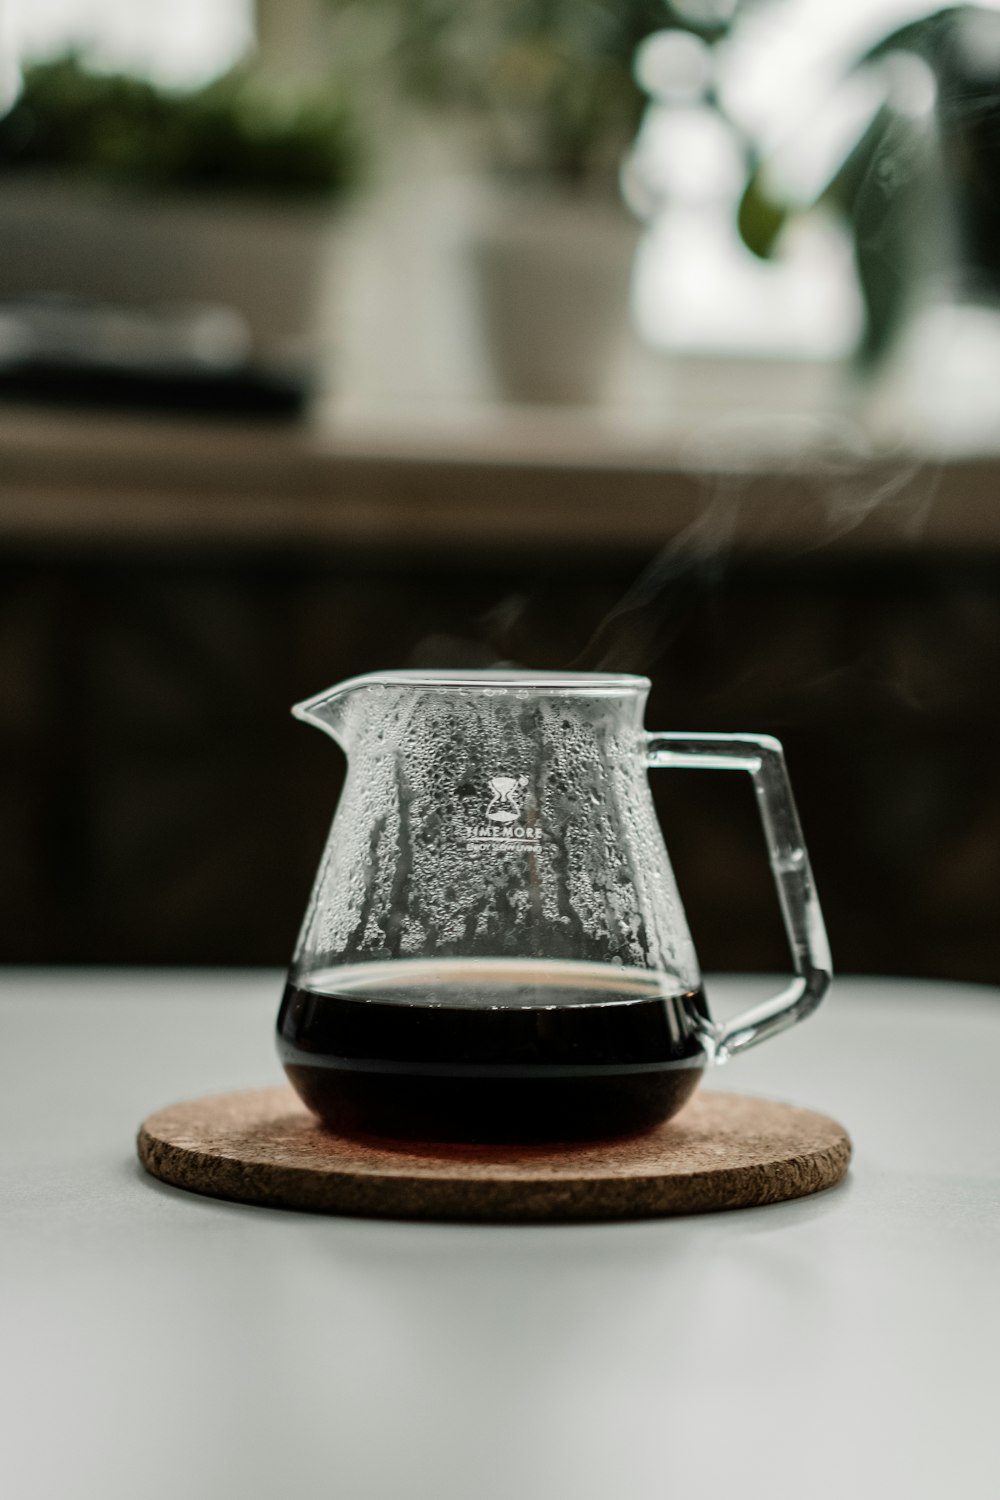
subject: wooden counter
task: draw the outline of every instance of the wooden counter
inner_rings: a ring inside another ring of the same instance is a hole
[[[518,554],[545,549],[650,551],[697,524],[702,545],[779,556],[820,549],[843,552],[1000,549],[1000,457],[884,456],[866,459],[802,444],[748,446],[731,441],[682,443],[642,424],[583,414],[485,411],[458,419],[412,416],[379,421],[323,421],[287,427],[46,411],[9,406],[0,410],[0,538],[104,545],[119,541],[236,547],[383,547],[410,551],[479,548]]]

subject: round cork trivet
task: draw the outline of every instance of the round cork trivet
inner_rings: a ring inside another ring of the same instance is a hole
[[[673,1120],[647,1133],[608,1141],[530,1146],[468,1145],[348,1138],[322,1128],[289,1088],[272,1088],[209,1097],[172,1106],[150,1116],[139,1129],[138,1152],[145,1169],[165,1182],[198,1193],[263,1206],[362,1216],[478,1222],[590,1221],[700,1213],[756,1206],[806,1196],[836,1184],[847,1172],[852,1143],[842,1126],[826,1116],[786,1104],[725,1093],[699,1092]]]

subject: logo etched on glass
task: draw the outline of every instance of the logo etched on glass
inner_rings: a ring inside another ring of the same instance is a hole
[[[465,829],[467,849],[479,845],[508,848],[540,848],[543,842],[541,827],[521,820],[529,777],[502,775],[489,778],[486,793],[487,800],[482,816],[486,821],[467,824]]]

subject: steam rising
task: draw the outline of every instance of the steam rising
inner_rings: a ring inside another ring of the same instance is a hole
[[[689,608],[692,594],[719,586],[724,575],[738,510],[740,481],[720,478],[701,513],[660,550],[598,626],[573,667],[580,670],[641,671],[651,664],[670,629]]]
[[[822,552],[879,514],[882,536],[908,547],[921,536],[938,489],[940,465],[911,457],[874,456],[862,431],[846,421],[835,421],[779,426],[777,456],[767,464],[764,477],[748,454],[768,438],[762,423],[737,418],[705,428],[686,456],[690,468],[703,468],[710,450],[718,467],[705,473],[705,500],[694,520],[670,538],[602,620],[572,666],[581,670],[648,671],[697,603],[722,592],[738,543],[745,554],[761,544],[788,560]],[[787,490],[791,481],[794,503],[813,538],[790,547],[783,542],[780,522],[763,518],[750,490],[770,480]]]
[[[919,542],[938,493],[941,463],[908,455],[876,453],[862,429],[845,419],[770,422],[756,417],[733,417],[705,425],[680,457],[685,471],[702,475],[703,498],[693,519],[669,536],[576,650],[560,660],[540,660],[532,618],[547,607],[542,591],[526,585],[502,596],[477,618],[473,635],[426,635],[413,647],[407,664],[417,667],[512,667],[528,665],[587,671],[648,672],[655,666],[698,609],[726,601],[728,579],[738,558],[779,557],[792,573],[796,558],[813,560],[861,528],[875,527],[877,545],[905,551]]]

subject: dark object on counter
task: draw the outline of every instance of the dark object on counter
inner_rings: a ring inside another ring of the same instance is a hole
[[[212,305],[140,307],[91,302],[67,296],[51,295],[0,303],[0,398],[76,406],[151,410],[225,416],[295,418],[301,414],[313,391],[305,374],[261,369],[249,361],[250,333],[236,309]]]
[[[45,404],[180,412],[213,416],[239,416],[287,419],[300,417],[311,395],[306,385],[247,369],[222,375],[196,370],[157,371],[136,369],[119,369],[83,364],[63,365],[45,361],[28,361],[15,365],[0,366],[0,398]]]

